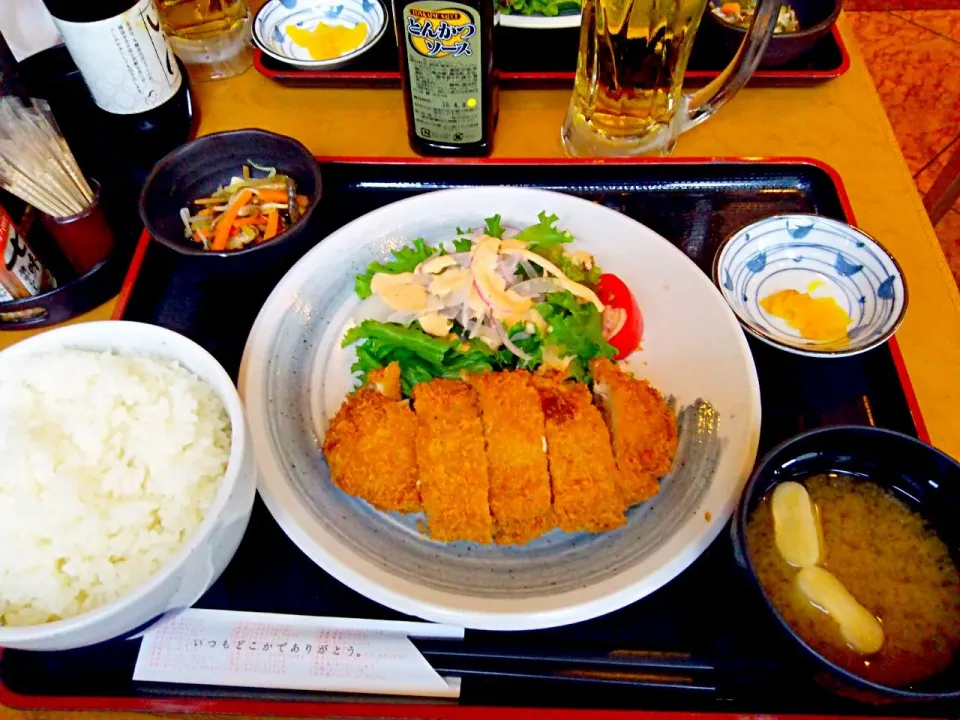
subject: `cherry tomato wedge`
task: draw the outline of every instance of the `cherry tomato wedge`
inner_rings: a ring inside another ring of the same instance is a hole
[[[629,288],[620,278],[613,274],[607,273],[601,275],[594,289],[597,295],[606,307],[603,316],[603,331],[607,341],[617,349],[616,360],[622,360],[638,348],[642,339],[644,326],[643,317],[637,302]]]

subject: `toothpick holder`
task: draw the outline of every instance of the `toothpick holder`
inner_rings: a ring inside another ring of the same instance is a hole
[[[78,276],[86,273],[107,259],[113,251],[115,246],[114,234],[106,220],[100,202],[100,185],[94,179],[87,179],[93,192],[93,202],[81,212],[67,217],[59,218],[42,214],[42,222],[53,237],[60,249],[67,258]]]

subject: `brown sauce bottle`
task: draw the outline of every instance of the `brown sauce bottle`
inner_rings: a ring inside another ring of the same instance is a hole
[[[393,0],[393,20],[396,27],[409,142],[419,155],[476,157],[489,155],[493,148],[493,137],[499,111],[498,78],[494,62],[493,34],[498,12],[497,0]]]

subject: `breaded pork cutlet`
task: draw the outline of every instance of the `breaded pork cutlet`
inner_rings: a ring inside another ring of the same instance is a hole
[[[346,493],[362,498],[379,510],[407,513],[421,510],[415,444],[417,420],[407,401],[400,400],[399,379],[399,366],[394,363],[384,370],[371,375],[369,384],[348,397],[331,421],[323,441],[323,449],[334,483]]]
[[[491,372],[473,375],[468,379],[477,392],[481,409],[489,471],[489,504],[496,526],[495,541],[500,544],[523,544],[553,529],[554,521],[551,505],[551,488],[546,455],[544,418],[538,393],[531,383],[529,373],[523,370],[512,372]]]
[[[624,502],[616,483],[617,471],[607,431],[599,411],[592,405],[590,392],[583,384],[565,380],[560,373],[551,372],[533,375],[533,382],[539,394],[545,419],[548,461],[552,484],[554,512],[558,527],[567,532],[600,532],[613,529],[625,523]]]
[[[488,499],[489,492],[488,469],[480,410],[476,392],[470,385],[451,379],[437,379],[415,385],[413,395],[417,424],[416,451],[420,475],[420,489],[430,537],[441,542],[461,541],[492,542],[493,524]]]
[[[635,378],[606,358],[591,361],[590,369],[594,379],[593,389],[609,429],[619,472],[619,485],[626,504],[630,506],[653,497],[659,491],[659,478],[670,472],[677,447],[678,435],[675,413],[667,404],[661,394],[646,381]]]

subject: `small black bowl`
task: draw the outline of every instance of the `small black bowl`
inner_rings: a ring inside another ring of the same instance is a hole
[[[824,36],[830,32],[842,9],[843,0],[783,0],[795,10],[801,28],[798,32],[775,34],[771,37],[760,63],[760,68],[775,68],[786,64],[807,52]],[[717,16],[713,11],[714,0],[710,0],[706,12],[712,21],[711,32],[719,44],[733,53],[739,48],[746,34],[746,30]]]
[[[891,687],[865,679],[833,663],[808,645],[781,616],[763,590],[752,564],[747,547],[746,530],[748,518],[759,502],[773,487],[784,481],[830,472],[846,473],[871,481],[891,491],[924,518],[947,545],[956,563],[960,554],[960,487],[960,464],[945,454],[916,439],[900,433],[871,427],[839,426],[806,432],[778,446],[760,461],[746,487],[733,517],[732,532],[735,557],[775,626],[779,626],[787,639],[824,679],[824,684],[841,693],[874,703],[884,703],[917,700],[951,699],[960,697],[960,657],[955,657],[950,667],[917,686]]]
[[[320,171],[315,158],[305,146],[292,138],[256,129],[247,129],[208,135],[184,145],[164,157],[153,169],[146,181],[140,196],[139,209],[144,225],[153,238],[180,254],[219,262],[234,261],[256,255],[256,262],[281,254],[309,234],[313,215],[320,199],[322,186]],[[304,213],[287,230],[268,241],[238,250],[221,252],[209,251],[184,237],[184,227],[180,214],[181,207],[192,207],[191,200],[209,195],[241,172],[243,166],[252,162],[265,167],[275,167],[278,173],[287,174],[295,180],[298,194],[306,195],[310,202]]]

